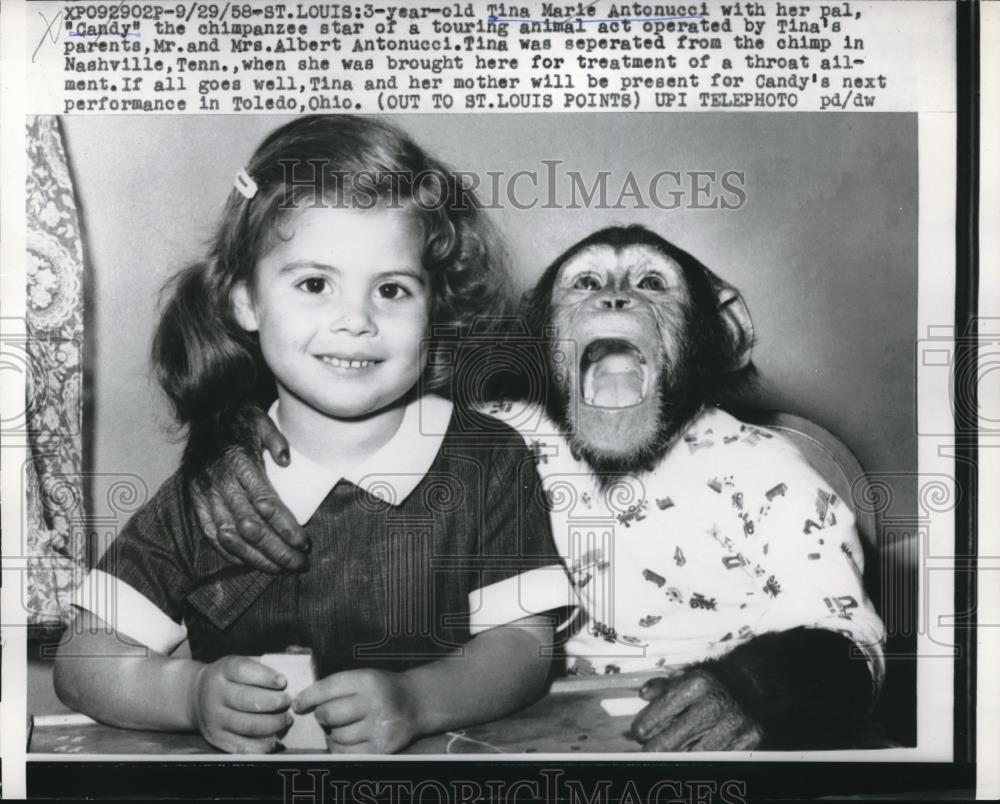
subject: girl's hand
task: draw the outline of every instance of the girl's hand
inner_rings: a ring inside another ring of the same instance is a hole
[[[314,683],[299,694],[292,705],[297,713],[313,712],[326,731],[329,751],[336,753],[394,753],[406,747],[420,732],[417,702],[409,678],[405,674],[369,669],[335,673]]]
[[[290,727],[293,719],[288,709],[291,703],[290,695],[282,691],[287,682],[282,676],[259,662],[243,656],[227,656],[200,669],[196,678],[193,691],[193,709],[198,728],[205,740],[220,750],[233,753],[270,753],[275,747],[280,735]]]

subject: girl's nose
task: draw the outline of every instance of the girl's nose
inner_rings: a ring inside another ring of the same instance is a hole
[[[370,305],[367,301],[347,301],[338,307],[331,320],[331,330],[338,332],[343,332],[356,337],[376,334],[377,330]]]

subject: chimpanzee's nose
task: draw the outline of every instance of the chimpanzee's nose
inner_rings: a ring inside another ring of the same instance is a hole
[[[622,310],[630,306],[630,299],[624,295],[612,294],[613,295],[606,296],[600,299],[600,305],[602,309]]]

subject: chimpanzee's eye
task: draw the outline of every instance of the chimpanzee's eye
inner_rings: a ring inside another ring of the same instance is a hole
[[[601,283],[599,278],[592,274],[585,274],[578,277],[573,284],[574,289],[593,291],[597,291],[601,289]]]
[[[637,286],[640,289],[654,291],[662,291],[666,290],[666,284],[663,278],[656,274],[649,274],[641,279]]]

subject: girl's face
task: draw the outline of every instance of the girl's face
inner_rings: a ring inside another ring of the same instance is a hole
[[[302,209],[289,218],[290,239],[280,240],[257,264],[252,288],[238,284],[233,293],[234,310],[241,327],[258,332],[265,361],[276,378],[283,409],[303,404],[330,417],[341,419],[365,417],[396,402],[415,386],[424,368],[420,343],[427,335],[431,302],[430,279],[421,262],[422,239],[417,221],[406,210],[360,210],[328,207]]]

